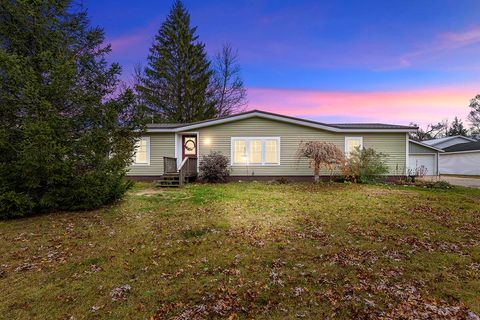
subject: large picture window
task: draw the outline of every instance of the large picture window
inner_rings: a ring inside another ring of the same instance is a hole
[[[231,153],[232,165],[280,165],[280,137],[231,137]]]
[[[150,137],[143,137],[136,141],[134,147],[133,165],[149,165],[150,161]]]

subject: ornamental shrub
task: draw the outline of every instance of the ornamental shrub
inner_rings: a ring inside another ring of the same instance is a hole
[[[201,181],[213,183],[224,182],[226,181],[229,175],[229,171],[228,166],[229,161],[226,156],[219,152],[213,151],[208,154],[203,156],[199,166],[200,172],[199,177]]]
[[[343,175],[345,180],[350,181],[364,183],[369,183],[376,182],[380,179],[381,175],[388,173],[388,168],[385,162],[386,155],[371,148],[363,149],[357,147],[350,155],[343,168]]]

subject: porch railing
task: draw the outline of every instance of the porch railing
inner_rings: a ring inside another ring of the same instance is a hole
[[[195,157],[186,157],[182,162],[179,169],[179,181],[180,185],[183,185],[185,181],[185,178],[197,175],[197,158]]]
[[[184,159],[180,165],[179,169],[177,171],[177,159],[172,157],[163,157],[164,161],[164,174],[175,173],[179,173],[179,184],[182,185],[184,184],[186,178],[196,176],[198,172],[197,169],[197,157],[188,157],[184,158]]]
[[[176,158],[170,157],[163,157],[164,161],[164,173],[176,173],[177,171],[177,162]]]

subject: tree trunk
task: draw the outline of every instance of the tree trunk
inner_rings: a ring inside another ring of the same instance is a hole
[[[314,170],[314,179],[315,183],[318,183],[320,181],[319,172],[319,166],[317,165],[315,165]]]

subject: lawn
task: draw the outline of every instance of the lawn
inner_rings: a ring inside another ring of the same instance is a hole
[[[124,201],[113,206],[90,212],[58,213],[10,221],[0,222],[0,319],[212,319],[228,319],[417,318],[474,319],[480,312],[480,190],[463,188],[443,190],[412,187],[330,184],[273,184],[252,182],[217,185],[189,185],[182,189],[157,190],[148,184],[137,184]]]

